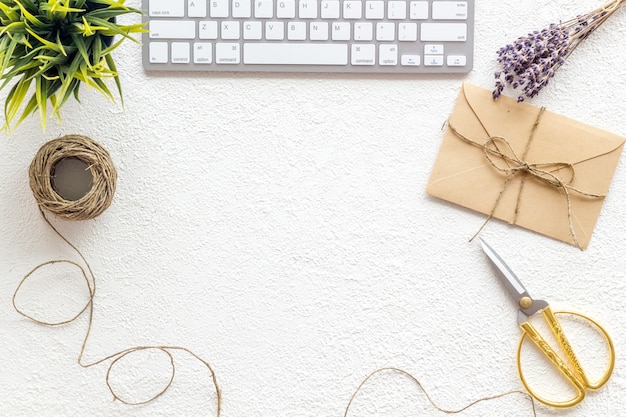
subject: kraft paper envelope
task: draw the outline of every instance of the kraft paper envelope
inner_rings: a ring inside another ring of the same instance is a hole
[[[491,91],[468,84],[464,84],[449,120],[439,153],[433,168],[427,189],[428,194],[485,214],[534,231],[577,246],[583,249],[587,247],[624,145],[624,138],[526,103],[519,103],[504,95],[494,102]]]

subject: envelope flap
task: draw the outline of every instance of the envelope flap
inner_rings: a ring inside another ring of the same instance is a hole
[[[624,143],[624,138],[603,130],[546,110],[540,117],[538,124],[533,133],[533,127],[541,111],[539,107],[526,103],[519,103],[510,97],[502,96],[496,101],[491,98],[491,91],[466,83],[462,87],[467,104],[458,108],[465,110],[460,115],[459,125],[463,126],[461,133],[482,145],[489,137],[504,137],[518,157],[531,164],[571,163],[576,171],[594,169],[597,165],[606,166],[608,159],[617,161]],[[597,187],[602,184],[601,189],[588,190],[594,193],[603,193],[607,192],[606,179],[602,172],[606,171],[608,177],[612,177],[613,172],[601,169],[590,175],[579,175],[575,173],[572,185],[579,187]],[[563,181],[570,180],[570,174],[563,172]]]
[[[540,109],[527,103],[518,103],[509,97],[502,96],[497,100],[493,100],[491,91],[482,88],[468,83],[463,83],[462,91],[450,121],[451,124],[462,126],[459,130],[461,134],[482,145],[490,137],[502,137],[506,139],[517,154],[523,154],[534,123],[537,118]],[[511,126],[527,126],[527,129],[511,129]]]

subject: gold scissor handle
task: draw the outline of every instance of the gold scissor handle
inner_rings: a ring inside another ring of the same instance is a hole
[[[613,372],[615,361],[615,352],[612,340],[604,328],[594,320],[580,313],[568,312],[553,312],[548,305],[542,312],[544,318],[557,339],[571,366],[567,364],[545,340],[533,325],[529,322],[521,323],[522,335],[518,346],[517,357],[517,365],[520,378],[524,386],[531,396],[540,402],[552,407],[563,408],[571,407],[581,402],[585,397],[587,389],[596,390],[603,386],[608,380]],[[590,381],[583,369],[556,316],[559,314],[566,314],[579,317],[587,321],[597,328],[604,337],[608,347],[609,353],[608,367],[598,381]],[[553,401],[540,396],[530,388],[522,372],[521,359],[521,351],[523,343],[527,336],[565,377],[577,391],[575,397],[564,401]]]

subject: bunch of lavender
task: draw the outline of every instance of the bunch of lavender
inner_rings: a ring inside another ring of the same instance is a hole
[[[522,91],[517,100],[519,102],[537,95],[541,89],[547,85],[549,81],[577,46],[614,13],[626,0],[610,0],[601,7],[588,13],[562,23],[552,24],[540,31],[535,31],[519,38],[513,43],[501,48],[498,52],[497,60],[500,68],[495,73],[496,80],[492,98],[497,99],[508,83],[514,90],[520,87]]]

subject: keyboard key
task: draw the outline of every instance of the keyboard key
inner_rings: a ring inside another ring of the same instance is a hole
[[[351,65],[375,65],[376,45],[372,44],[353,44],[351,50]]]
[[[277,22],[273,21],[271,22],[266,22],[265,29],[265,39],[270,40],[284,40],[284,22]]]
[[[218,37],[218,26],[217,21],[199,21],[199,33],[198,37],[202,40],[217,39]]]
[[[433,20],[466,20],[468,16],[468,6],[466,2],[454,1],[434,1],[432,4],[432,16]]]
[[[416,55],[406,54],[401,56],[401,65],[404,66],[419,66],[421,62],[421,55]]]
[[[383,19],[385,10],[385,2],[377,0],[375,1],[366,1],[366,8],[365,15],[366,19]]]
[[[354,24],[354,40],[359,41],[373,41],[373,24],[370,22],[359,22]]]
[[[331,39],[337,41],[346,41],[350,40],[350,23],[346,22],[337,22],[332,24],[332,35]]]
[[[282,18],[291,19],[295,18],[296,14],[295,4],[295,0],[282,0],[277,3],[277,12],[276,14],[278,18]]]
[[[424,46],[424,52],[425,54],[436,55],[443,55],[444,51],[444,46],[441,44],[427,44],[425,45]]]
[[[168,42],[150,42],[149,47],[149,58],[151,63],[167,63],[169,58],[168,55]]]
[[[255,18],[273,18],[274,8],[274,0],[254,0],[255,8]]]
[[[164,20],[152,20],[149,22],[150,38],[155,39],[194,39],[196,35],[195,32],[196,25],[194,21]]]
[[[381,41],[395,41],[395,23],[379,23],[376,27],[376,40]]]
[[[420,40],[424,42],[434,41],[467,42],[467,23],[423,23],[421,26],[421,33]]]
[[[177,64],[188,64],[190,61],[190,44],[187,42],[172,42],[171,47],[171,62]]]
[[[447,64],[448,66],[459,67],[465,66],[467,61],[467,57],[463,55],[449,55],[447,58]]]
[[[204,43],[198,42],[194,44],[194,64],[212,64],[212,43]]]
[[[154,17],[185,17],[185,0],[150,0],[148,8],[149,8],[149,16]]]
[[[324,44],[282,43],[244,43],[243,48],[243,61],[247,64],[270,64],[293,65],[348,65],[348,44],[332,44],[328,43]]]
[[[210,0],[210,16],[213,18],[225,18],[229,17],[229,0]]]
[[[321,0],[321,17],[324,19],[338,19],[340,16],[340,2],[336,0]]]
[[[346,0],[343,3],[343,19],[362,19],[362,1]]]
[[[417,23],[400,23],[398,30],[398,40],[404,42],[413,42],[417,41],[418,36],[418,30]]]
[[[303,19],[315,19],[318,17],[317,12],[318,7],[317,0],[299,0],[298,4],[299,10],[299,17]]]
[[[424,65],[427,66],[443,66],[444,62],[443,55],[424,55]]]
[[[410,19],[415,20],[427,20],[429,16],[429,5],[428,1],[411,1],[409,7],[410,11],[409,13]]]
[[[405,1],[388,1],[388,18],[392,20],[401,20],[406,19],[407,6]]]
[[[393,44],[380,44],[379,47],[379,64],[389,66],[398,65],[398,46]]]
[[[250,18],[252,13],[251,8],[251,0],[232,0],[232,18]]]
[[[219,64],[239,64],[241,55],[240,51],[240,47],[239,43],[218,43],[215,45],[216,51],[215,62]]]
[[[317,41],[325,41],[329,39],[329,22],[314,22],[310,24],[310,40]]]
[[[306,27],[306,22],[290,22],[287,27],[287,39],[292,40],[306,40],[306,34],[307,36]]]
[[[262,23],[259,21],[248,21],[243,23],[243,39],[250,40],[262,40]]]
[[[205,18],[207,15],[207,0],[189,0],[188,9],[188,17],[194,17]]]
[[[227,40],[236,40],[240,38],[240,21],[222,21],[221,26],[221,38]]]

